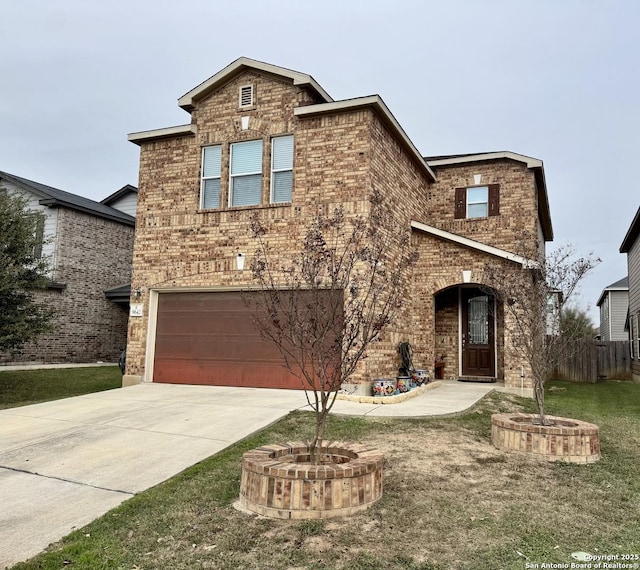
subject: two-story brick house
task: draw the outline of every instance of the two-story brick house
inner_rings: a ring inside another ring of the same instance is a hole
[[[20,196],[26,201],[27,207],[38,219],[38,236],[41,242],[40,255],[48,260],[50,281],[48,288],[34,292],[34,301],[51,306],[56,312],[51,331],[24,345],[20,350],[0,352],[0,363],[21,363],[116,362],[126,343],[129,305],[129,291],[137,193],[137,188],[127,185],[103,200],[99,202],[12,174],[0,171],[0,191]]]
[[[544,243],[553,237],[542,162],[510,151],[423,158],[379,96],[334,101],[311,76],[242,57],[179,99],[179,105],[192,116],[188,125],[129,134],[129,140],[140,146],[139,206],[134,251],[131,302],[138,307],[140,316],[130,318],[126,383],[145,381],[300,388],[283,368],[277,350],[259,338],[240,293],[252,285],[251,273],[238,262],[257,249],[249,228],[251,215],[258,215],[269,228],[283,259],[297,249],[309,221],[320,208],[329,211],[339,204],[348,216],[366,215],[373,190],[380,191],[395,212],[397,223],[411,233],[412,246],[418,250],[419,260],[411,280],[411,293],[400,318],[386,330],[381,342],[371,347],[354,380],[364,385],[376,377],[395,376],[399,365],[398,344],[406,340],[413,345],[415,365],[433,370],[436,359],[447,378],[505,381],[507,385],[520,385],[523,362],[508,350],[509,319],[488,289],[484,272],[486,265],[527,263],[519,252],[535,249],[537,255],[544,254]]]

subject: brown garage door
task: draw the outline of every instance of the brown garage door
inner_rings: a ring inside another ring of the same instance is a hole
[[[261,338],[253,322],[250,311],[239,292],[193,292],[189,293],[163,293],[158,296],[158,305],[154,370],[154,382],[276,388],[302,389],[301,382],[284,367],[282,356],[274,343]]]

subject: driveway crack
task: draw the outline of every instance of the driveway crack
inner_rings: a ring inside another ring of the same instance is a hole
[[[56,480],[81,486],[123,494],[131,497],[136,494],[128,491],[99,486],[81,482],[70,479],[50,475],[46,475],[31,471],[3,465],[0,465],[0,469],[5,469],[9,471],[31,475],[48,479]]]

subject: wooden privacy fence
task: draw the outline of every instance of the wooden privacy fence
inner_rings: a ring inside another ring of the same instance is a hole
[[[565,380],[574,382],[593,383],[608,379],[620,379],[624,380],[631,379],[631,367],[628,341],[596,341],[588,339],[565,342],[559,349],[559,363],[549,376],[554,379]]]

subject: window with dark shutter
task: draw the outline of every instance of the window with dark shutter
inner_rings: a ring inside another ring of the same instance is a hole
[[[489,216],[494,216],[499,215],[500,210],[499,189],[499,184],[490,184],[488,188],[489,188]]]
[[[455,189],[455,202],[454,219],[466,219],[481,218],[499,215],[500,211],[500,199],[499,184],[491,184],[487,186],[465,187]]]
[[[455,219],[462,219],[466,218],[466,188],[455,188]]]

